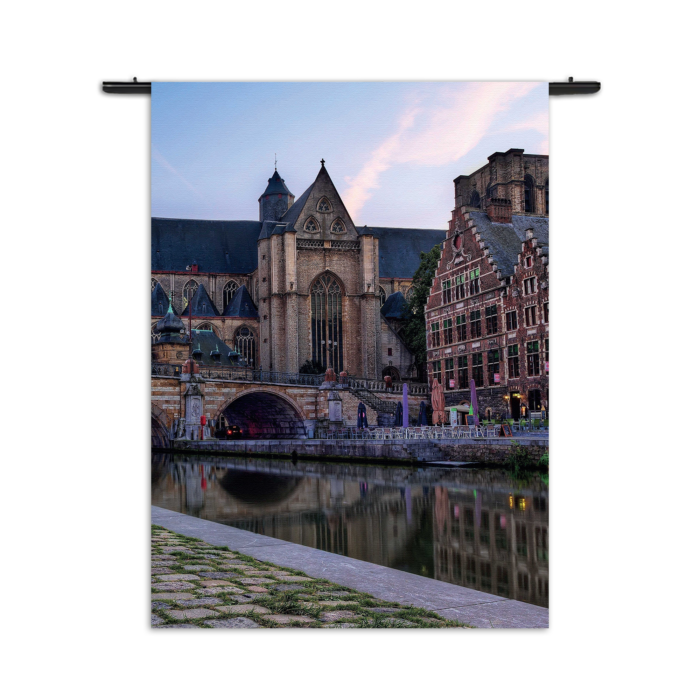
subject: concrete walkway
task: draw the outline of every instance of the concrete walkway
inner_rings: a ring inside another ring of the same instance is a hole
[[[321,578],[368,593],[381,599],[407,605],[414,605],[433,611],[446,618],[482,628],[547,628],[549,624],[548,609],[365,562],[277,539],[152,506],[152,523],[184,535],[195,537],[217,546],[224,546],[263,561],[304,571],[310,576]]]

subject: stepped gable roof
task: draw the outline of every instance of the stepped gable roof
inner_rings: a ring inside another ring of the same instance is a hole
[[[252,318],[258,318],[258,313],[255,305],[245,285],[241,285],[237,290],[224,311],[223,316],[229,317]]]
[[[284,181],[281,177],[276,169],[275,170],[272,177],[268,179],[268,184],[266,189],[261,196],[261,197],[269,195],[280,194],[294,196],[286,186]]]
[[[162,316],[166,313],[169,306],[169,299],[160,283],[157,283],[151,294],[151,316]]]
[[[447,230],[379,227],[365,226],[360,234],[370,233],[379,239],[379,278],[405,278],[412,279],[420,263],[420,253],[430,251],[435,245],[443,242],[446,237]]]
[[[546,252],[548,248],[548,218],[514,215],[512,224],[492,222],[485,212],[471,211],[469,215],[475,223],[477,230],[502,274],[511,277],[518,262],[518,257],[522,250],[522,244],[527,238],[526,233],[527,229],[533,228],[533,235]]]
[[[249,273],[257,269],[257,241],[262,225],[260,221],[233,221],[161,218],[153,217],[151,233],[151,268],[155,271],[185,271],[187,267],[196,261],[201,272],[224,273]]]
[[[229,364],[228,356],[233,350],[220,338],[211,330],[192,329],[192,348],[201,350],[202,354],[202,358],[196,362],[200,365],[210,365],[215,364],[210,352],[217,351],[221,354],[221,364]]]
[[[381,308],[381,314],[386,318],[403,318],[403,311],[407,306],[407,302],[402,292],[398,291],[388,296],[384,304]]]
[[[199,284],[191,300],[192,306],[192,317],[217,317],[220,315],[209,296],[203,284]],[[183,317],[189,315],[189,303],[182,313]]]
[[[280,221],[288,223],[292,225],[294,224],[301,213],[315,184],[315,180],[300,197],[295,202],[281,218]]]
[[[290,223],[282,223],[274,221],[263,221],[259,236],[259,240],[270,238],[274,234],[280,234],[286,231],[294,231],[294,226]]]

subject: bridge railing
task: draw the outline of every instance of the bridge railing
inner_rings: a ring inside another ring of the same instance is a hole
[[[257,382],[275,384],[287,384],[305,386],[319,386],[323,383],[325,378],[323,374],[316,375],[285,372],[266,371],[248,367],[200,366],[200,375],[205,379],[215,379]],[[347,376],[338,378],[338,388],[347,387],[357,389],[364,389],[374,392],[402,394],[403,388],[403,383],[399,382],[388,388],[383,380],[360,378]],[[162,363],[152,363],[152,376],[179,377],[181,373],[181,366]],[[428,395],[429,391],[428,384],[409,382],[409,395]]]

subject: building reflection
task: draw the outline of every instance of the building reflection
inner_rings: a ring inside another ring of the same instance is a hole
[[[290,462],[257,459],[233,462],[154,454],[152,473],[152,501],[154,505],[284,540],[543,606],[548,605],[547,491],[512,492],[507,481],[492,478],[472,489],[473,473],[450,471],[448,484],[440,470],[383,469],[376,467],[318,464],[294,465]]]
[[[548,494],[526,495],[498,490],[465,492],[438,486],[435,490],[434,525],[434,545],[435,575],[437,579],[513,599],[548,607]]]

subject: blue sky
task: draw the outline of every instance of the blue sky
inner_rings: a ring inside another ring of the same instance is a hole
[[[515,147],[530,153],[548,154],[548,83],[501,83],[378,82],[374,83],[152,83],[152,216],[181,218],[258,220],[258,199],[273,172],[276,152],[280,175],[297,198],[314,181],[322,158],[356,225],[444,228],[454,205],[453,179],[484,165],[489,154]]]

